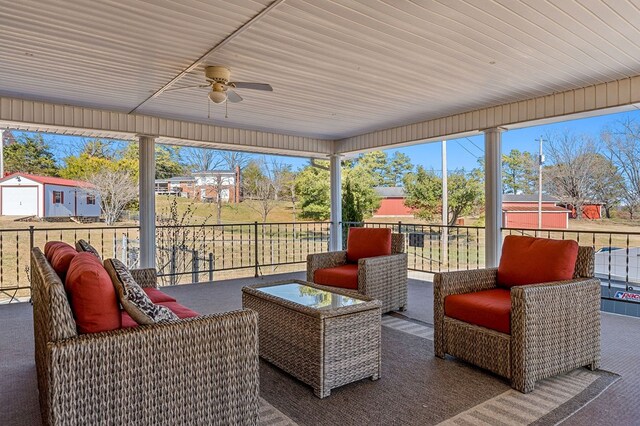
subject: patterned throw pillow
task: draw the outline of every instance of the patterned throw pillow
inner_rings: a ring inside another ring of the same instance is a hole
[[[102,262],[102,259],[100,254],[99,253],[93,246],[83,239],[81,239],[76,242],[76,250],[79,252],[86,252],[90,253],[94,255]]]
[[[139,324],[143,325],[179,319],[171,310],[163,306],[154,304],[139,285],[135,281],[126,267],[122,262],[116,259],[108,259],[104,261],[104,265],[111,278],[124,310]]]

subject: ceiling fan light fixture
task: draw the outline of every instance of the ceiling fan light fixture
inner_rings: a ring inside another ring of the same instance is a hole
[[[227,96],[226,92],[222,91],[215,91],[213,90],[209,92],[209,99],[213,102],[217,104],[223,103],[227,100]]]

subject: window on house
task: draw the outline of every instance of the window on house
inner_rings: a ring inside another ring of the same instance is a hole
[[[96,203],[96,199],[95,195],[89,194],[86,197],[86,204],[89,205],[95,205]]]
[[[64,193],[61,191],[53,191],[53,203],[56,204],[63,204],[64,202]]]

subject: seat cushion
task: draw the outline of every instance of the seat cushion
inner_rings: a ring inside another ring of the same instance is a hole
[[[387,255],[391,254],[391,228],[362,228],[354,227],[349,229],[347,244],[347,261],[353,263],[357,263],[359,259]]]
[[[65,282],[66,275],[71,262],[78,253],[74,248],[64,242],[63,244],[54,247],[51,252],[51,258],[50,263],[55,272],[57,273],[60,278],[62,282]]]
[[[578,245],[575,241],[567,240],[558,240],[520,236],[507,236],[504,240],[501,259],[499,265],[497,278],[499,286],[506,288],[514,286],[558,281],[572,279],[578,253]]]
[[[151,324],[179,319],[171,310],[163,306],[154,304],[149,297],[136,282],[131,275],[129,271],[123,263],[117,259],[108,259],[104,261],[104,265],[116,290],[118,298],[124,309],[139,324]]]
[[[181,319],[187,318],[196,317],[200,315],[198,312],[194,311],[187,307],[175,301],[172,302],[169,301],[160,303],[159,304],[168,308]]]
[[[153,303],[170,302],[176,302],[176,299],[157,289],[152,287],[142,287],[143,291],[147,294]]]
[[[175,302],[163,302],[159,304],[164,306],[168,308],[181,319],[185,318],[196,317],[200,314],[196,312],[174,301]],[[122,310],[121,313],[122,328],[129,328],[138,326],[138,323],[132,319],[130,315],[124,310]]]
[[[351,289],[358,289],[358,264],[347,264],[341,266],[316,270],[314,274],[314,282],[318,284]]]
[[[501,288],[498,288],[471,293],[460,294],[447,296],[445,299],[445,315],[465,322],[494,330],[506,334],[510,334],[510,319],[511,305],[510,290]]]
[[[79,333],[94,333],[117,329],[121,327],[121,318],[118,300],[111,279],[99,260],[91,253],[78,253],[70,263],[66,277],[65,286],[77,327]]]

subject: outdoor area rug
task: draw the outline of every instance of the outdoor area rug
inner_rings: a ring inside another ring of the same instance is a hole
[[[269,424],[327,425],[331,424],[350,425],[390,424],[413,425],[471,425],[480,424],[503,425],[544,425],[560,423],[594,399],[619,378],[618,375],[600,370],[593,372],[583,368],[538,382],[534,391],[526,395],[510,388],[508,381],[450,357],[444,361],[433,356],[433,328],[425,323],[395,314],[383,316],[382,378],[378,381],[364,380],[332,390],[331,396],[321,400],[315,397],[310,388],[265,362],[261,360],[261,394],[274,410],[279,410],[282,417]]]

